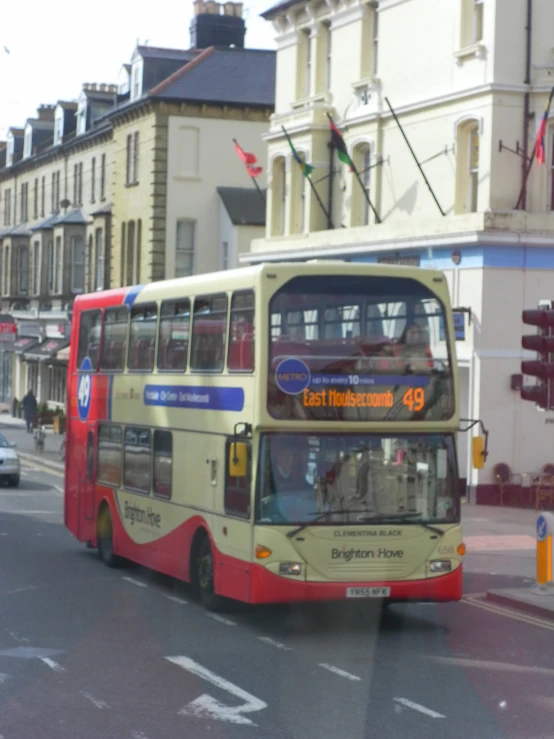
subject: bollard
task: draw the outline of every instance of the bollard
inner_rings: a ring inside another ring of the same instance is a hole
[[[553,582],[552,551],[552,540],[554,533],[554,514],[546,512],[538,516],[536,527],[537,548],[536,577],[538,586],[541,590],[545,590],[548,586],[552,586]]]

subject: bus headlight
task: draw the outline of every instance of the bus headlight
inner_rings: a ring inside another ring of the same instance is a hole
[[[298,563],[282,562],[279,566],[279,575],[297,576],[301,575],[302,571],[302,565]]]
[[[452,568],[452,564],[450,560],[434,560],[429,562],[430,571],[434,573],[445,572],[450,572]]]

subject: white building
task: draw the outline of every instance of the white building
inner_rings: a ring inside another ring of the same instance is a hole
[[[521,369],[521,311],[554,294],[554,127],[547,127],[545,165],[533,164],[526,192],[523,186],[541,118],[554,81],[553,3],[546,0],[386,0],[372,2],[337,0],[287,0],[263,14],[274,25],[278,44],[275,112],[267,135],[270,173],[265,239],[256,240],[242,262],[336,257],[363,262],[401,261],[445,270],[454,307],[470,309],[459,316],[465,323],[457,343],[463,417],[483,419],[491,434],[487,467],[478,473],[470,469],[469,434],[460,436],[459,448],[461,472],[483,501],[499,495],[493,471],[497,463],[507,463],[515,473],[538,473],[543,465],[554,461],[554,419],[522,400],[512,385]],[[356,177],[331,153],[333,178],[330,186],[329,113],[340,130],[381,223],[376,218]],[[298,153],[315,168],[311,178],[331,219],[324,214],[294,159],[281,127],[285,126]],[[391,105],[434,193],[431,193],[387,102]],[[533,10],[531,26],[527,22],[529,8]]]

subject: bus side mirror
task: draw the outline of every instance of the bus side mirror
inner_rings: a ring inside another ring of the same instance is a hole
[[[483,469],[485,465],[485,440],[483,436],[476,436],[472,438],[472,457],[473,467],[476,469]]]
[[[229,476],[234,477],[242,478],[246,477],[247,471],[248,449],[247,443],[234,441],[230,444],[229,451]]]

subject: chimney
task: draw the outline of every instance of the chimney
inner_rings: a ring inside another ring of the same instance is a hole
[[[43,121],[54,122],[55,105],[47,104],[41,104],[37,110],[37,114],[38,120]]]
[[[191,47],[197,49],[203,49],[211,46],[244,48],[245,24],[242,14],[243,3],[226,2],[222,5],[213,0],[194,0],[194,14],[190,25]]]

